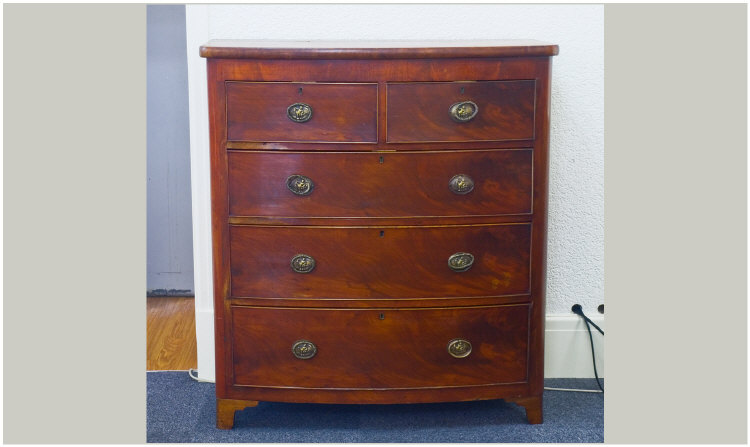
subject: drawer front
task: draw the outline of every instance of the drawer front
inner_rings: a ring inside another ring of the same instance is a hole
[[[527,381],[527,361],[529,305],[511,305],[491,307],[426,309],[372,309],[364,310],[232,307],[234,384],[252,386],[318,388],[396,388],[449,387],[522,382]]]
[[[457,82],[393,83],[387,84],[387,142],[453,142],[523,140],[534,139],[535,81],[531,80],[511,81]],[[451,106],[469,102],[476,106],[476,115],[467,121],[455,121],[460,118],[468,119],[475,106],[469,105],[463,110],[470,115],[462,114],[454,109],[456,116],[452,116]]]
[[[277,142],[365,142],[373,143],[377,141],[377,84],[278,83],[274,82],[226,82],[227,114],[227,140],[234,141]],[[308,109],[297,107],[289,108],[296,104],[308,105]]]
[[[229,152],[229,215],[240,216],[313,217],[406,217],[524,214],[531,213],[532,195],[532,150],[508,150],[401,153],[292,153]],[[286,184],[296,175],[305,177],[302,191]]]
[[[529,288],[531,223],[472,226],[416,227],[314,227],[230,226],[231,297],[286,298],[316,298],[389,299],[494,296],[528,293]]]

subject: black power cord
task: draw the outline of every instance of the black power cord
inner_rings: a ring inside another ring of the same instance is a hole
[[[582,317],[586,325],[590,340],[591,345],[593,366],[595,376],[598,386],[600,390],[604,391],[599,379],[596,367],[594,350],[593,339],[591,332],[590,325],[593,325],[603,336],[605,332],[600,328],[584,314],[582,308],[579,304],[572,305],[571,311],[576,314]]]

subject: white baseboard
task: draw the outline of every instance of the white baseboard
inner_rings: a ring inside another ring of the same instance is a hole
[[[545,344],[545,378],[594,378],[589,337],[583,320],[575,315],[548,315],[546,319]],[[196,313],[196,326],[198,350],[198,377],[207,380],[215,380],[213,328],[213,311],[198,309]],[[600,378],[604,378],[604,347],[603,336],[592,328],[597,369]],[[591,320],[604,330],[604,317],[600,315],[590,315]]]
[[[569,314],[571,315],[547,315],[546,319],[545,342],[545,378],[594,378],[591,344],[584,320],[580,316]],[[604,378],[604,337],[592,327],[592,338],[593,338],[597,372],[600,378]],[[586,315],[604,331],[604,318],[602,314]]]
[[[215,363],[214,359],[215,355],[214,342],[214,318],[213,309],[196,309],[197,360],[197,374],[200,379],[206,380],[215,381]]]

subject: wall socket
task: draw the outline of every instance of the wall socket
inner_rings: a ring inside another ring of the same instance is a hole
[[[582,306],[579,304],[574,304],[571,309],[572,313],[578,314],[583,311],[582,310]],[[601,314],[604,314],[604,306],[605,305],[601,304],[597,307],[597,311]]]

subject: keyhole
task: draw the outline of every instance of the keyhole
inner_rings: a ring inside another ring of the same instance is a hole
[[[464,94],[464,87],[461,87],[460,89],[460,93],[463,94]]]
[[[384,320],[385,317],[383,313],[382,312],[379,316],[380,321],[381,320]]]
[[[384,231],[381,230],[380,233],[380,237],[384,237]]]
[[[379,158],[379,163],[382,164],[384,163],[384,158],[385,157],[381,156]]]
[[[301,96],[303,92],[303,88],[301,87],[299,87],[298,92],[299,95]]]

